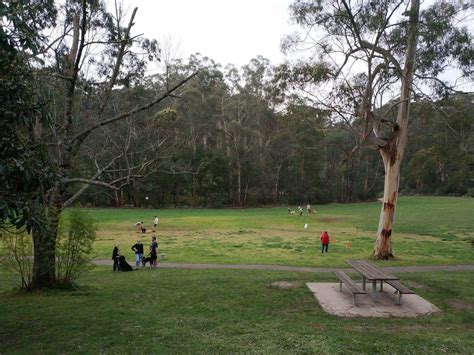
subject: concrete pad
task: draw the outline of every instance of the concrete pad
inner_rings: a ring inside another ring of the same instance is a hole
[[[356,295],[357,307],[353,303],[353,299],[352,294],[343,284],[341,293],[339,289],[339,283],[307,283],[308,288],[314,293],[315,297],[323,309],[327,312],[338,316],[347,317],[414,317],[433,314],[441,311],[438,308],[418,295],[410,294],[402,296],[402,305],[397,305],[398,299],[398,294],[395,294],[395,289],[388,284],[384,284],[384,289],[382,293],[379,290],[380,288],[378,284],[376,303],[373,303],[371,298],[372,284],[367,284],[367,294],[360,294]]]

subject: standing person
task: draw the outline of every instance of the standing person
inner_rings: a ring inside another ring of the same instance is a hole
[[[310,204],[308,203],[306,207],[307,209],[308,214],[312,214],[313,212],[313,210]]]
[[[159,223],[159,219],[158,216],[155,216],[153,226],[153,232],[155,232],[157,227]]]
[[[116,244],[113,250],[112,256],[113,264],[113,271],[120,271],[120,267],[119,262],[120,251],[118,247],[118,244]]]
[[[138,270],[140,266],[140,263],[142,259],[144,253],[144,249],[143,245],[140,240],[137,240],[137,241],[131,248],[135,253],[136,268],[134,269]]]
[[[325,249],[326,253],[328,252],[328,247],[330,239],[330,238],[327,231],[323,231],[320,237],[322,247],[321,252],[323,254]]]
[[[298,212],[301,217],[303,214],[303,208],[302,210],[301,206],[298,207]]]
[[[158,267],[157,266],[157,260],[158,244],[154,235],[152,238],[152,242],[150,246],[150,251],[151,263],[154,268]]]

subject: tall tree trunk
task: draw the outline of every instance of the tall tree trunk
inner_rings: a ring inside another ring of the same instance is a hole
[[[51,192],[51,202],[49,207],[45,206],[40,210],[37,211],[37,216],[43,220],[42,226],[38,229],[34,228],[32,232],[34,251],[32,289],[51,288],[56,286],[56,266],[55,262],[56,256],[56,242],[62,203],[62,192],[58,182]]]
[[[116,207],[123,207],[124,205],[123,190],[121,187],[120,189],[115,191],[116,205]]]
[[[247,204],[248,193],[250,180],[250,176],[249,174],[245,188],[244,196],[243,201],[243,205],[246,206]]]
[[[195,207],[197,203],[197,195],[196,197],[197,191],[197,182],[196,175],[193,175],[192,178],[192,190],[191,195],[192,193],[191,200],[191,207]]]
[[[48,198],[45,198],[44,203],[37,211],[37,216],[43,220],[43,226],[39,229],[33,229],[32,234],[33,238],[34,254],[32,286],[35,290],[47,287],[55,287],[56,283],[56,241],[60,215],[65,194],[65,187],[62,182],[69,176],[71,152],[72,148],[69,135],[73,128],[73,110],[75,94],[75,87],[78,76],[80,59],[84,46],[84,39],[86,23],[86,2],[82,1],[82,20],[79,12],[74,15],[73,24],[73,36],[71,49],[66,58],[66,72],[69,76],[65,98],[64,121],[64,130],[67,134],[60,138],[57,147],[59,168],[58,180],[49,192]],[[83,36],[80,37],[81,30]]]
[[[366,167],[364,183],[363,191],[364,199],[368,199],[367,198],[369,183],[369,156],[367,153],[366,158]]]
[[[400,175],[400,161],[394,162],[393,166],[390,157],[384,156],[385,171],[383,205],[382,206],[377,233],[377,238],[375,244],[373,253],[376,258],[383,259],[387,259],[393,256],[391,241],[391,237],[394,221],[395,213],[395,209],[397,201]],[[387,153],[381,153],[385,155]]]
[[[56,283],[55,266],[55,257],[56,241],[57,225],[52,222],[48,226],[44,226],[41,230],[33,230],[32,233],[34,248],[33,276],[32,281],[32,288],[37,289],[54,287]]]
[[[419,0],[413,0],[411,4],[410,15],[409,13],[410,20],[405,65],[401,81],[401,88],[400,103],[397,118],[397,123],[393,126],[391,135],[387,142],[387,145],[380,150],[384,163],[385,170],[384,191],[383,201],[373,253],[374,257],[380,259],[385,259],[393,257],[391,238],[393,227],[399,186],[401,165],[407,141],[407,130],[410,111],[412,82],[414,74],[418,29],[419,10],[420,4]]]
[[[134,206],[137,207],[144,207],[142,206],[141,206],[139,188],[139,184],[135,181],[137,180],[132,180],[131,187],[133,203]]]
[[[238,207],[242,207],[242,192],[241,169],[241,164],[240,159],[237,159],[237,197]]]
[[[275,182],[275,204],[278,204],[279,200],[279,190],[280,174],[283,164],[282,160],[281,159],[277,165],[277,168]]]

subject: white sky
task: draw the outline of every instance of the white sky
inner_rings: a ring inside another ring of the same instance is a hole
[[[269,59],[273,65],[282,62],[284,57],[280,50],[280,42],[283,37],[293,32],[290,25],[288,8],[293,0],[241,0],[237,1],[221,0],[123,0],[124,7],[130,15],[134,7],[138,7],[134,29],[133,33],[144,33],[145,37],[157,39],[161,46],[170,40],[174,47],[179,47],[176,57],[187,58],[191,54],[198,52],[223,65],[230,63],[240,66],[247,64],[251,59],[259,55]]]
[[[285,57],[281,52],[280,43],[285,36],[293,33],[298,30],[297,26],[291,24],[290,19],[289,6],[294,0],[166,0],[122,0],[124,8],[127,12],[126,23],[134,7],[138,7],[133,34],[142,34],[151,39],[157,39],[161,48],[170,47],[173,53],[171,59],[181,58],[186,59],[193,53],[199,53],[210,58],[224,66],[230,63],[239,67],[245,65],[253,58],[260,55],[270,60],[271,64],[275,65],[284,61]],[[453,71],[449,71],[445,76],[453,80],[458,76]],[[473,86],[472,82],[460,86],[459,89],[468,89]],[[149,70],[148,75],[159,70],[159,66]],[[303,55],[300,51],[299,56]]]

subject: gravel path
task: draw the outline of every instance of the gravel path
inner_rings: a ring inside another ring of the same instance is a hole
[[[288,271],[295,272],[331,273],[335,270],[341,270],[341,268],[322,268],[300,267],[277,265],[244,264],[205,264],[183,263],[176,263],[162,262],[158,264],[158,268],[175,269],[233,269],[256,270]],[[405,266],[383,267],[386,271],[393,273],[402,272],[423,272],[446,271],[474,271],[474,265],[434,265],[430,266]],[[112,260],[97,259],[92,261],[94,265],[113,265]],[[343,269],[347,271],[349,269]]]

